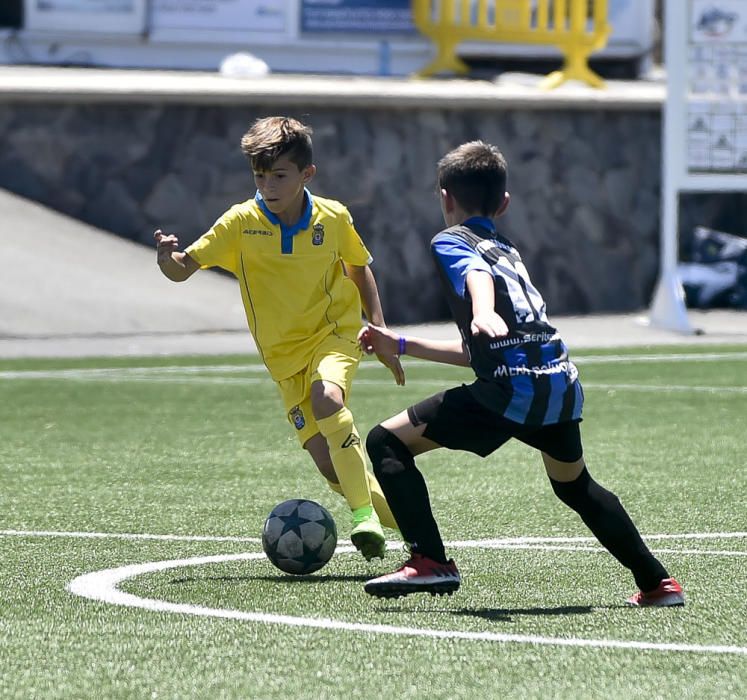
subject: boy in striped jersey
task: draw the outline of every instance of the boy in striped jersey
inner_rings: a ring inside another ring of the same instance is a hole
[[[570,361],[565,344],[547,318],[544,300],[532,283],[515,245],[495,230],[493,220],[504,213],[508,205],[506,160],[497,148],[479,141],[464,144],[444,156],[438,164],[438,179],[443,217],[447,227],[432,239],[431,250],[462,340],[439,341],[399,336],[388,329],[370,324],[360,340],[364,351],[392,357],[408,354],[426,360],[472,367],[477,379],[471,384],[447,390],[422,401],[376,426],[367,437],[367,448],[375,472],[405,541],[411,546],[411,557],[398,571],[367,581],[365,591],[377,597],[397,597],[416,592],[450,593],[458,589],[461,577],[453,560],[447,560],[444,545],[432,513],[425,481],[415,464],[414,457],[439,447],[468,451],[486,457],[513,437],[539,450],[552,487],[559,499],[578,513],[590,530],[617,560],[631,571],[640,590],[627,601],[632,605],[684,605],[683,590],[648,549],[617,497],[593,480],[585,466],[579,428],[584,398],[575,365]]]

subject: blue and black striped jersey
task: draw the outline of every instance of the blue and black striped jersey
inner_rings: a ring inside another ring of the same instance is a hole
[[[447,293],[449,304],[463,340],[470,353],[470,363],[478,379],[470,386],[476,399],[483,405],[513,421],[527,425],[543,425],[581,418],[583,394],[575,365],[569,360],[567,348],[554,327],[548,321],[545,302],[532,283],[518,251],[508,239],[497,233],[491,219],[474,217],[461,224],[445,230],[436,235],[431,242],[431,250]],[[471,334],[472,308],[466,284],[467,273],[475,268],[492,274],[495,290],[495,311],[508,325],[508,335],[498,338]]]

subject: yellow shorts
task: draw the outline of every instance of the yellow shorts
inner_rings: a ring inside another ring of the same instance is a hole
[[[302,446],[319,431],[312,411],[310,395],[312,383],[319,380],[331,382],[337,385],[342,389],[345,402],[349,399],[353,379],[363,354],[356,341],[329,335],[315,350],[310,362],[305,369],[290,377],[277,383],[280,390],[289,422],[295,428],[296,434]]]

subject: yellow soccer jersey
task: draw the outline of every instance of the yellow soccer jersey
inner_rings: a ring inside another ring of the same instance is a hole
[[[306,190],[306,204],[300,220],[294,226],[286,226],[266,207],[260,195],[232,207],[199,239],[185,250],[202,268],[218,266],[234,274],[239,282],[248,323],[262,357],[273,378],[278,381],[289,377],[306,367],[316,346],[331,333],[355,340],[361,324],[361,303],[357,287],[345,274],[342,262],[361,267],[371,262],[371,256],[355,229],[348,211],[340,202],[313,196]]]

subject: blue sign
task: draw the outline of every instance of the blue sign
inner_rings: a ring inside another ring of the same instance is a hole
[[[416,32],[412,19],[410,0],[301,0],[301,31],[319,33],[355,32],[364,33],[406,33],[410,34]]]

